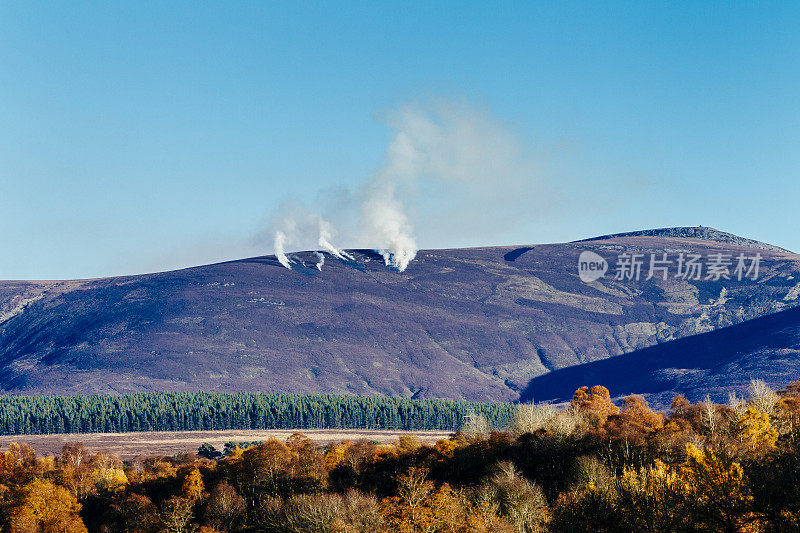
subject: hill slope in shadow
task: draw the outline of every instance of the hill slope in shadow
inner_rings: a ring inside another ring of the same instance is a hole
[[[723,404],[730,392],[745,392],[751,379],[763,379],[774,388],[783,388],[789,381],[800,380],[800,307],[714,331],[677,340],[604,360],[558,370],[533,379],[520,396],[523,401],[568,401],[579,386],[601,384],[609,388],[613,395],[620,396],[634,393],[644,395],[652,405],[662,408],[668,407],[674,394],[683,394],[691,401],[702,401],[706,395]]]

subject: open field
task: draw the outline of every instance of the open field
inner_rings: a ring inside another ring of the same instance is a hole
[[[98,433],[0,436],[0,444],[4,447],[13,442],[26,443],[32,446],[38,454],[59,454],[63,443],[83,442],[91,452],[102,451],[127,459],[140,455],[172,455],[184,452],[195,452],[200,445],[207,442],[221,450],[227,441],[241,442],[264,441],[271,437],[284,440],[294,433],[299,432],[322,444],[334,441],[363,439],[384,443],[396,442],[400,435],[414,435],[424,442],[434,442],[448,436],[449,432],[437,431],[346,430],[342,429],[321,430],[232,430],[210,431],[164,432]]]

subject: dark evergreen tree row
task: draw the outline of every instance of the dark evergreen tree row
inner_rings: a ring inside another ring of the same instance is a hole
[[[418,400],[383,396],[316,395],[258,393],[150,393],[125,395],[26,396],[0,396],[0,434],[29,434],[246,429],[309,429],[313,428],[419,430],[458,430],[470,415],[483,415],[492,427],[505,427],[510,423],[513,405],[501,403],[484,403],[431,399]]]

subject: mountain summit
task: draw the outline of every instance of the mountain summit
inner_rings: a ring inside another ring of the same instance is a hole
[[[561,244],[421,251],[405,272],[388,271],[381,256],[369,250],[351,250],[352,260],[330,256],[318,271],[318,252],[297,252],[292,270],[286,269],[271,255],[169,272],[92,280],[38,282],[0,281],[0,390],[10,394],[109,393],[167,390],[322,392],[458,398],[474,400],[517,400],[535,378],[560,369],[615,357],[768,316],[795,307],[800,296],[800,257],[768,244],[753,250],[751,239],[702,239],[670,228]],[[727,276],[731,279],[686,279],[673,275],[616,279],[613,268],[623,257],[639,256],[646,271],[649,255],[716,257],[752,256],[759,253],[758,278]],[[578,257],[590,251],[608,264],[608,274],[587,284],[578,277]],[[784,381],[792,377],[776,370],[774,374]],[[709,228],[706,235],[726,235]]]
[[[625,237],[638,237],[642,236],[657,237],[664,237],[710,241],[779,252],[793,253],[788,250],[777,246],[746,238],[718,230],[714,228],[701,226],[695,227],[674,227],[635,231],[601,236],[574,242],[581,242],[603,240]]]

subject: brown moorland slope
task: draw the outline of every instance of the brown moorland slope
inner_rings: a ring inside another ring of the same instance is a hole
[[[355,261],[342,261],[329,256],[320,272],[313,253],[294,254],[305,263],[287,271],[271,255],[169,272],[102,279],[40,282],[0,281],[0,391],[8,394],[123,393],[146,391],[256,391],[375,394],[479,400],[516,400],[532,379],[558,369],[613,357],[793,308],[800,300],[800,256],[788,252],[702,238],[686,238],[670,234],[615,237],[572,243],[506,247],[422,251],[405,272],[388,271],[378,254],[365,250],[352,251]],[[666,279],[615,280],[612,272],[592,284],[580,281],[577,271],[578,256],[586,249],[605,257],[613,269],[619,253],[718,254],[761,253],[759,279],[682,280],[671,275]]]

